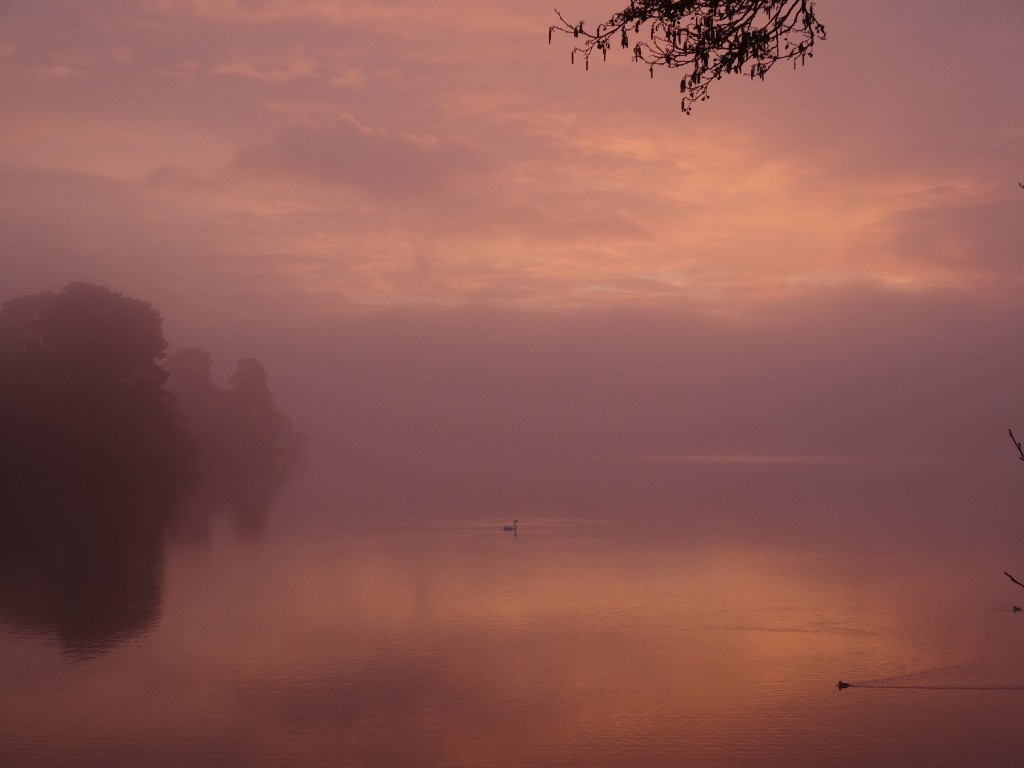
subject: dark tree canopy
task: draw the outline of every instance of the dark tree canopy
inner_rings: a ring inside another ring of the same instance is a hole
[[[180,539],[198,541],[208,536],[210,524],[215,517],[225,514],[231,519],[240,535],[251,538],[261,536],[272,500],[291,472],[303,464],[306,438],[277,407],[273,400],[264,366],[254,358],[240,359],[226,389],[218,388],[212,381],[212,356],[200,347],[180,350],[168,356],[167,365],[170,375],[168,385],[184,422],[194,451],[196,483],[188,501],[181,506],[173,524],[172,535]]]
[[[813,2],[807,0],[630,0],[628,6],[590,30],[584,21],[573,24],[556,10],[560,22],[549,28],[549,43],[555,32],[570,34],[578,42],[571,53],[574,62],[577,54],[583,55],[586,67],[595,51],[605,58],[613,45],[630,50],[633,60],[648,65],[652,77],[656,66],[687,70],[680,83],[682,112],[689,114],[695,102],[707,100],[709,84],[727,74],[738,74],[760,79],[779,61],[792,61],[794,66],[812,56],[814,43],[826,37],[825,27],[816,19]]]
[[[75,283],[56,293],[49,292],[12,299],[0,307],[0,434],[0,479],[22,479],[26,476],[93,477],[100,473],[139,477],[143,474],[169,476],[183,451],[177,421],[164,388],[167,373],[160,364],[166,347],[160,314],[146,302],[126,297],[101,286]]]
[[[170,375],[166,386],[173,397],[176,409],[184,423],[193,454],[193,461],[199,464],[202,471],[221,463],[225,448],[226,434],[224,394],[212,381],[212,355],[203,349],[193,347],[179,350],[167,356],[165,365]]]
[[[229,380],[229,388],[226,393],[230,426],[235,437],[237,454],[245,457],[248,462],[270,466],[278,464],[287,452],[292,429],[289,421],[275,406],[268,385],[268,376],[263,365],[254,358],[246,358],[238,361],[235,372]]]
[[[171,354],[166,361],[170,376],[168,385],[197,452],[201,471],[204,475],[240,470],[266,477],[268,472],[287,471],[300,460],[305,438],[275,405],[268,383],[268,375],[263,365],[253,357],[240,360],[226,390],[221,390],[212,381],[212,356],[201,348],[187,348]]]

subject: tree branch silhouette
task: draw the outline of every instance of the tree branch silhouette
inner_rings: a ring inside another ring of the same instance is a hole
[[[614,42],[624,49],[631,49],[633,61],[647,64],[652,78],[656,66],[690,69],[680,82],[681,110],[689,115],[694,103],[707,100],[710,83],[727,74],[739,74],[763,80],[768,71],[779,61],[792,61],[794,66],[813,56],[814,42],[827,37],[825,28],[816,18],[811,0],[629,0],[629,5],[588,32],[585,22],[571,23],[556,9],[559,22],[549,27],[549,45],[555,32],[572,35],[579,42],[571,51],[571,62],[581,53],[586,69],[595,50],[605,59]]]
[[[1024,462],[1024,447],[1021,442],[1017,440],[1012,431],[1012,429],[1008,429],[1009,434],[1014,444],[1017,449],[1020,460]],[[1004,573],[1011,581],[1020,586],[1024,587],[1024,583],[1022,583],[1015,578],[1008,572],[1004,571]]]
[[[1020,460],[1024,461],[1024,447],[1021,442],[1016,439],[1011,429],[1007,429],[1012,440],[1018,451],[1019,456]]]

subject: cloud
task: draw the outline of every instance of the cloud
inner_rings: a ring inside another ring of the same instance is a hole
[[[942,201],[938,204],[915,208],[893,219],[895,234],[892,243],[893,251],[909,263],[945,272],[951,280],[963,284],[973,276],[975,282],[990,286],[992,281],[1021,278],[1023,266],[1020,259],[1021,243],[1024,238],[1021,222],[1024,211],[1024,194],[1008,179],[1002,183],[1002,189],[987,190],[985,195],[967,195]]]
[[[311,77],[317,70],[316,60],[299,50],[292,50],[279,57],[234,55],[213,65],[210,69],[211,73],[216,75],[242,77],[270,83],[282,83],[293,79]]]
[[[53,56],[48,62],[39,65],[35,68],[35,72],[38,77],[44,79],[67,79],[81,77],[91,73],[96,63],[90,56],[79,54],[61,54]]]
[[[494,165],[471,141],[458,138],[441,138],[428,134],[418,135],[366,127],[349,115],[326,125],[307,123],[292,125],[268,140],[247,146],[236,152],[230,168],[235,173],[277,178],[285,178],[356,187],[373,196],[385,199],[400,199],[435,194],[448,188],[458,179],[488,173]]]
[[[51,192],[12,202],[35,231],[13,222],[22,239],[46,240],[63,231],[79,252],[167,253],[173,242],[185,264],[203,253],[210,266],[260,294],[274,280],[371,304],[480,303],[554,308],[702,301],[723,313],[753,313],[765,297],[797,296],[842,285],[904,285],[931,292],[955,285],[996,292],[1001,276],[1016,276],[1012,201],[998,201],[990,190],[1019,137],[1018,101],[993,99],[948,130],[929,110],[942,82],[896,60],[906,51],[932,67],[942,51],[906,31],[923,22],[903,9],[889,28],[873,30],[870,11],[830,10],[830,38],[809,67],[776,73],[766,83],[726,82],[692,119],[677,115],[671,77],[648,78],[623,52],[589,73],[568,64],[568,47],[545,42],[553,11],[540,1],[497,5],[416,4],[405,0],[147,0],[110,0],[73,8],[41,0],[12,7],[0,41],[9,82],[0,128],[8,139],[0,153],[6,161],[71,172],[68,190],[50,176]],[[950,77],[997,93],[1002,72],[984,58],[966,60]],[[37,79],[36,67],[75,67],[89,77]],[[931,34],[956,20],[945,8],[926,20]],[[1020,15],[998,26],[999,40],[1015,34]],[[991,25],[971,20],[971,40]],[[116,194],[103,180],[121,179]]]
[[[346,67],[339,70],[330,76],[329,84],[332,88],[345,89],[361,89],[365,87],[368,78],[367,74],[363,69],[356,67]]]

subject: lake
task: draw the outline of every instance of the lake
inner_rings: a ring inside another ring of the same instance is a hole
[[[449,517],[410,511],[369,521],[347,512],[327,524],[305,510],[311,495],[282,493],[263,527],[215,517],[201,535],[177,534],[146,572],[159,581],[153,589],[111,589],[113,607],[83,600],[69,579],[45,600],[68,602],[74,620],[30,621],[10,608],[0,636],[0,765],[10,768],[65,766],[795,766],[1014,766],[1024,764],[1024,614],[1012,611],[1024,594],[1003,575],[1006,551],[948,537],[876,536],[847,542],[844,536],[760,535],[760,525],[682,526],[633,514],[522,513],[517,533],[500,530],[510,519],[483,511]],[[103,631],[91,630],[84,609],[107,612]],[[42,599],[43,587],[20,602]]]

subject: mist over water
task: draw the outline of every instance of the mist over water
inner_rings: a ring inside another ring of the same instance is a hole
[[[485,506],[441,516],[407,505],[374,515],[335,506],[332,492],[312,473],[298,476],[272,501],[265,527],[250,536],[228,514],[210,517],[204,536],[170,536],[160,556],[159,589],[147,592],[135,571],[121,574],[130,595],[88,569],[55,590],[102,624],[103,610],[79,596],[94,583],[114,612],[149,603],[147,617],[94,635],[47,631],[5,611],[0,651],[0,757],[10,766],[145,765],[529,766],[567,763],[664,765],[809,764],[862,765],[1013,765],[1024,746],[1015,723],[1024,671],[1019,652],[1018,588],[1001,575],[996,547],[953,546],[950,539],[830,536],[809,523],[817,509],[762,524],[753,509],[739,522],[698,504],[673,519],[612,503],[520,515],[517,533],[501,530],[509,518]],[[905,675],[914,689],[872,689],[856,683]],[[839,679],[855,682],[849,690],[836,690]]]
[[[258,352],[275,374],[275,393],[313,439],[308,471],[322,488],[325,525],[337,513],[353,526],[368,520],[413,517],[464,518],[488,510],[507,519],[543,514],[622,519],[637,525],[659,521],[696,530],[723,529],[785,539],[794,535],[834,539],[936,542],[946,536],[1008,541],[1020,530],[1016,505],[1022,480],[1006,430],[1020,412],[1017,383],[1024,380],[1024,367],[1002,342],[1018,313],[966,304],[839,292],[826,304],[809,301],[743,321],[680,311],[597,311],[562,314],[470,309],[354,312],[279,341],[268,331]]]
[[[1018,363],[998,348],[923,341],[921,328],[972,325],[981,333],[1002,318],[976,309],[942,325],[940,308],[923,306],[905,329],[866,345],[848,335],[848,319],[822,319],[820,332],[807,334],[776,318],[754,327],[671,313],[540,315],[462,310],[355,314],[338,326],[315,325],[299,336],[260,333],[243,353],[263,360],[274,400],[310,437],[307,463],[285,478],[251,467],[215,474],[170,493],[108,481],[22,495],[7,516],[0,573],[0,762],[16,766],[327,765],[517,766],[558,764],[847,765],[1011,765],[1024,750],[1013,720],[1024,676],[1018,648],[1021,593],[1001,572],[1020,573],[1020,469],[1002,419],[1015,408]],[[870,680],[913,679],[914,688],[870,688]],[[231,358],[212,333],[213,359]],[[213,390],[226,386],[214,366]]]

